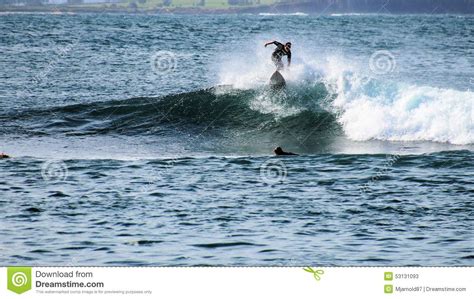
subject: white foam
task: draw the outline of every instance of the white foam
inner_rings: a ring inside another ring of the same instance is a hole
[[[335,17],[352,16],[363,16],[376,15],[372,13],[373,14],[367,13],[332,13],[334,14],[330,14],[330,16]]]
[[[363,73],[364,66],[359,66],[340,56],[335,55],[326,58],[327,63],[322,66],[327,86],[337,96],[332,106],[339,112],[338,120],[341,124],[346,135],[352,140],[363,141],[374,139],[379,140],[402,141],[429,141],[449,143],[459,145],[474,144],[474,92],[415,85],[399,82],[394,77],[373,78]]]
[[[339,120],[343,127],[345,134],[353,140],[361,141],[373,139],[397,141],[427,141],[444,142],[462,145],[474,143],[474,93],[470,91],[461,91],[450,89],[444,89],[426,86],[419,86],[387,81],[378,81],[374,79],[364,80],[353,74],[347,74],[338,80],[338,96],[334,103],[342,112]]]
[[[272,114],[277,119],[283,118],[289,116],[296,114],[302,111],[303,109],[293,106],[284,100],[284,95],[279,96],[275,96],[270,93],[266,93],[264,92],[256,97],[250,104],[250,108],[254,110],[258,111],[264,114]]]
[[[275,70],[275,66],[271,60],[271,55],[275,46],[264,47],[265,39],[259,39],[255,41],[255,46],[243,52],[240,48],[238,52],[228,53],[221,58],[222,61],[219,67],[217,85],[230,85],[234,88],[243,90],[256,89],[263,90],[250,103],[250,108],[265,114],[273,114],[276,119],[292,115],[301,112],[303,109],[294,105],[289,97],[273,95],[264,91],[263,87],[269,83],[269,79],[271,75]],[[298,58],[293,59],[292,64],[290,69],[280,70],[288,85],[297,85],[309,80],[315,82],[315,69],[311,66],[318,63],[312,60],[304,62],[301,52]],[[286,56],[282,59],[286,66]],[[286,41],[286,39],[279,38],[277,40]],[[321,72],[318,76],[321,77]]]
[[[353,60],[337,54],[325,55],[320,52],[304,52],[308,48],[296,41],[295,45],[299,44],[297,56],[293,57],[291,69],[283,72],[283,75],[291,87],[300,87],[301,93],[308,91],[307,87],[323,81],[331,92],[338,95],[331,106],[338,112],[338,119],[347,137],[353,140],[362,141],[374,139],[396,141],[428,141],[448,143],[461,145],[474,144],[474,92],[406,84],[390,77],[369,78],[362,70],[368,69],[367,65],[359,66]],[[237,88],[244,89],[259,88],[268,83],[269,76],[276,69],[270,60],[271,50],[262,47],[263,41],[259,40],[252,54],[231,55],[233,59],[222,64],[219,79],[221,84],[230,84]],[[264,113],[273,113],[281,117],[304,110],[304,107],[291,106],[291,102],[280,103],[263,96],[256,98],[251,108]]]
[[[260,16],[308,16],[308,14],[306,13],[300,12],[296,12],[294,13],[259,13]]]
[[[232,53],[226,53],[222,55],[218,73],[218,85],[231,85],[235,88],[240,89],[254,89],[263,86],[268,83],[271,75],[275,70],[275,66],[271,60],[271,55],[274,49],[274,46],[263,47],[264,43],[270,39],[261,38],[253,42],[255,46],[244,49],[239,49]],[[320,67],[323,61],[321,57],[316,58],[313,53],[304,53],[301,45],[295,48],[299,55],[293,57],[291,68],[280,71],[287,82],[294,84],[298,84],[305,81],[314,81],[322,75]],[[288,39],[278,37],[277,39],[285,43]],[[286,57],[283,57],[283,61],[286,66]],[[297,40],[295,43],[299,44]]]
[[[231,85],[235,88],[240,89],[253,89],[263,85],[268,81],[269,76],[274,68],[270,62],[271,51],[268,49],[263,47],[263,40],[259,44],[255,44],[252,50],[242,51],[242,49],[233,53],[225,53],[221,59],[223,62],[220,64],[218,78],[219,85]]]

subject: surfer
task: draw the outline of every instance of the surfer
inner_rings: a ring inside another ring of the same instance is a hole
[[[273,44],[277,47],[276,48],[272,54],[272,60],[276,66],[278,71],[284,68],[284,65],[282,61],[282,57],[286,55],[287,57],[288,67],[290,67],[291,61],[291,42],[288,42],[284,45],[281,43],[277,41],[273,41],[265,44],[265,48],[269,45]]]
[[[291,152],[287,152],[283,151],[284,150],[280,147],[276,147],[274,150],[275,155],[298,155],[296,154]]]

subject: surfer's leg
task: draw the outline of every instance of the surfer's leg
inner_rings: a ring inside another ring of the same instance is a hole
[[[277,70],[279,70],[283,69],[283,62],[282,62],[280,57],[273,55],[272,56],[272,60],[275,65],[277,68]]]
[[[282,61],[280,60],[279,60],[277,65],[277,69],[278,71],[283,69],[284,67],[284,65]]]
[[[282,61],[280,61],[282,60],[275,57],[272,57],[272,60],[277,68],[277,71],[281,70],[281,68],[282,70],[284,66]]]
[[[278,61],[277,56],[276,58],[273,54],[271,58],[272,62],[276,65],[274,66],[277,66],[277,59]]]

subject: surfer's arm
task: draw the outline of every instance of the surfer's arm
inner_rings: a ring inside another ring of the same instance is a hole
[[[263,46],[267,47],[269,45],[273,44],[277,46],[279,45],[277,44],[281,44],[280,43],[276,41],[272,41],[267,43]]]
[[[290,51],[287,55],[288,67],[290,67],[291,63],[291,53]]]

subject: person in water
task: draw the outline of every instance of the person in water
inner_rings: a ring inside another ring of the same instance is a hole
[[[298,155],[296,154],[291,152],[287,152],[283,151],[284,150],[280,147],[276,147],[274,150],[275,155]]]
[[[282,61],[282,57],[286,55],[287,57],[288,67],[290,67],[291,61],[291,42],[288,42],[284,45],[281,43],[277,41],[273,41],[265,44],[265,48],[269,45],[273,44],[277,47],[276,48],[272,54],[272,60],[276,66],[278,71],[284,68],[284,65]]]
[[[4,153],[0,153],[0,159],[4,159],[9,158],[11,157],[9,156],[8,155]]]

